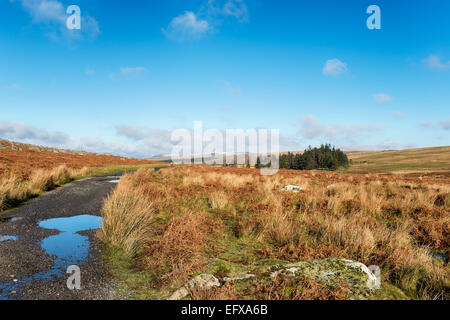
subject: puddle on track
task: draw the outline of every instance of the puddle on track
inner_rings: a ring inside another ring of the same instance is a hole
[[[0,242],[7,241],[12,241],[17,240],[17,237],[16,236],[0,235]]]
[[[39,225],[41,228],[58,230],[61,233],[46,238],[41,241],[41,245],[47,254],[56,256],[52,269],[44,271],[28,276],[23,277],[16,283],[12,282],[0,284],[0,299],[6,299],[10,296],[12,291],[15,291],[22,286],[27,283],[35,281],[49,281],[55,278],[61,277],[66,274],[67,268],[71,265],[75,265],[88,257],[90,243],[88,237],[78,234],[77,232],[100,228],[102,219],[101,217],[89,215],[80,215],[66,218],[58,218],[41,221]]]
[[[106,182],[113,183],[119,183],[120,179],[115,179],[111,180],[107,180]]]

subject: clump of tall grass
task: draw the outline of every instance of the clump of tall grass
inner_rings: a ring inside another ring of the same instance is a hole
[[[147,245],[149,238],[149,233],[155,220],[155,212],[152,203],[146,196],[143,187],[137,187],[129,175],[122,178],[114,192],[105,200],[102,212],[103,217],[101,238],[111,246],[122,249],[130,257],[134,256]]]
[[[220,191],[219,192],[215,192],[210,194],[209,197],[210,204],[212,209],[219,209],[221,210],[226,208],[229,202],[227,197],[225,193]]]
[[[38,169],[31,174],[29,180],[29,185],[34,195],[35,194],[39,194],[40,192],[47,191],[55,187],[55,182],[52,175],[49,171],[42,169]]]
[[[73,177],[70,171],[67,167],[66,165],[61,165],[51,170],[50,173],[51,178],[56,185],[62,185],[67,183],[73,180]]]
[[[62,185],[69,182],[73,180],[73,177],[66,165],[61,165],[51,170],[38,169],[31,174],[29,180],[29,184],[34,194],[38,194],[41,192],[50,190],[54,188],[59,185]]]
[[[79,169],[72,168],[68,169],[69,171],[70,176],[74,179],[79,178],[91,176],[93,171],[92,168],[85,166]]]
[[[12,176],[7,178],[3,178],[0,182],[0,211],[7,209],[11,205],[25,201],[30,195],[30,191],[26,183],[20,179],[15,176]]]

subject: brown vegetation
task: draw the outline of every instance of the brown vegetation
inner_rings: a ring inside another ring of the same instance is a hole
[[[184,166],[155,172],[143,169],[122,179],[118,188],[105,204],[105,225],[127,223],[133,219],[146,223],[132,237],[142,239],[132,252],[138,266],[152,274],[149,288],[165,290],[179,286],[191,276],[199,273],[210,258],[218,258],[242,265],[249,265],[265,258],[295,261],[331,257],[343,257],[359,261],[367,265],[374,264],[381,266],[384,284],[397,287],[411,298],[432,299],[449,297],[449,268],[441,261],[433,258],[433,253],[448,253],[450,224],[450,186],[448,178],[422,178],[342,174],[326,172],[280,170],[275,176],[260,176],[258,170],[249,169]],[[322,285],[297,279],[300,291],[292,293],[290,298],[313,299],[345,299],[342,291],[330,291]],[[253,297],[276,299],[284,297],[285,282],[263,284],[255,280],[250,291]],[[147,218],[143,217],[143,210],[123,209],[121,205],[111,206],[115,202],[121,203],[121,197],[133,197],[135,202],[144,201],[152,208],[146,211]],[[127,234],[119,231],[108,234],[104,227],[104,240],[120,249],[130,251],[113,238],[127,238]],[[243,298],[243,293],[233,288],[216,292],[221,298]],[[301,185],[306,191],[299,193],[279,192],[287,184]]]
[[[65,165],[61,165],[49,170],[41,169],[37,169],[30,174],[28,179],[23,179],[12,175],[8,177],[0,177],[0,211],[10,208],[44,192],[53,189],[57,186],[62,185],[78,178],[86,176],[90,171],[90,169],[86,167],[79,169],[68,169]]]
[[[114,165],[129,165],[156,164],[157,162],[145,160],[133,159],[115,156],[95,154],[91,153],[69,151],[52,148],[47,148],[11,142],[4,140],[0,140],[0,177],[6,177],[15,176],[21,179],[25,179],[29,177],[31,173],[37,169],[52,169],[64,164],[67,168],[80,169],[84,167],[102,167]]]

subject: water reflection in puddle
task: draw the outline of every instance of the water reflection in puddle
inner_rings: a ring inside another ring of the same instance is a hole
[[[109,180],[106,182],[113,183],[119,183],[120,179],[112,179],[114,180]]]
[[[7,241],[12,241],[17,240],[17,237],[16,236],[0,235],[0,242]]]
[[[77,216],[68,218],[59,218],[42,221],[39,225],[41,228],[50,229],[55,229],[62,232],[60,234],[48,237],[42,241],[41,245],[49,255],[56,255],[55,266],[59,268],[66,268],[70,265],[75,264],[87,257],[89,246],[89,240],[87,236],[83,236],[77,233],[77,232],[100,228],[102,219],[101,217],[86,215]]]
[[[62,277],[65,273],[68,266],[77,264],[88,257],[90,243],[88,237],[78,234],[77,232],[100,228],[102,219],[101,217],[89,215],[81,215],[72,217],[51,219],[42,221],[38,224],[41,228],[58,230],[61,233],[45,238],[41,243],[42,248],[50,255],[56,256],[52,269],[44,271],[25,277],[14,283],[10,283],[0,284],[0,299],[5,299],[13,291],[28,282],[37,281],[49,281],[56,277]]]

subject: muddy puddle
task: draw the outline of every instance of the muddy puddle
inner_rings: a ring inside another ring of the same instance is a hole
[[[78,232],[101,228],[102,217],[87,215],[80,215],[66,218],[58,218],[46,220],[39,222],[39,227],[46,229],[51,229],[60,231],[57,235],[50,236],[42,240],[40,244],[48,255],[55,257],[53,267],[49,270],[44,271],[15,280],[8,283],[0,284],[0,299],[14,298],[14,295],[17,291],[21,287],[30,282],[41,281],[48,281],[65,276],[67,268],[72,265],[76,265],[88,257],[90,244],[89,237],[78,233]],[[15,239],[5,239],[8,240],[17,240]]]

